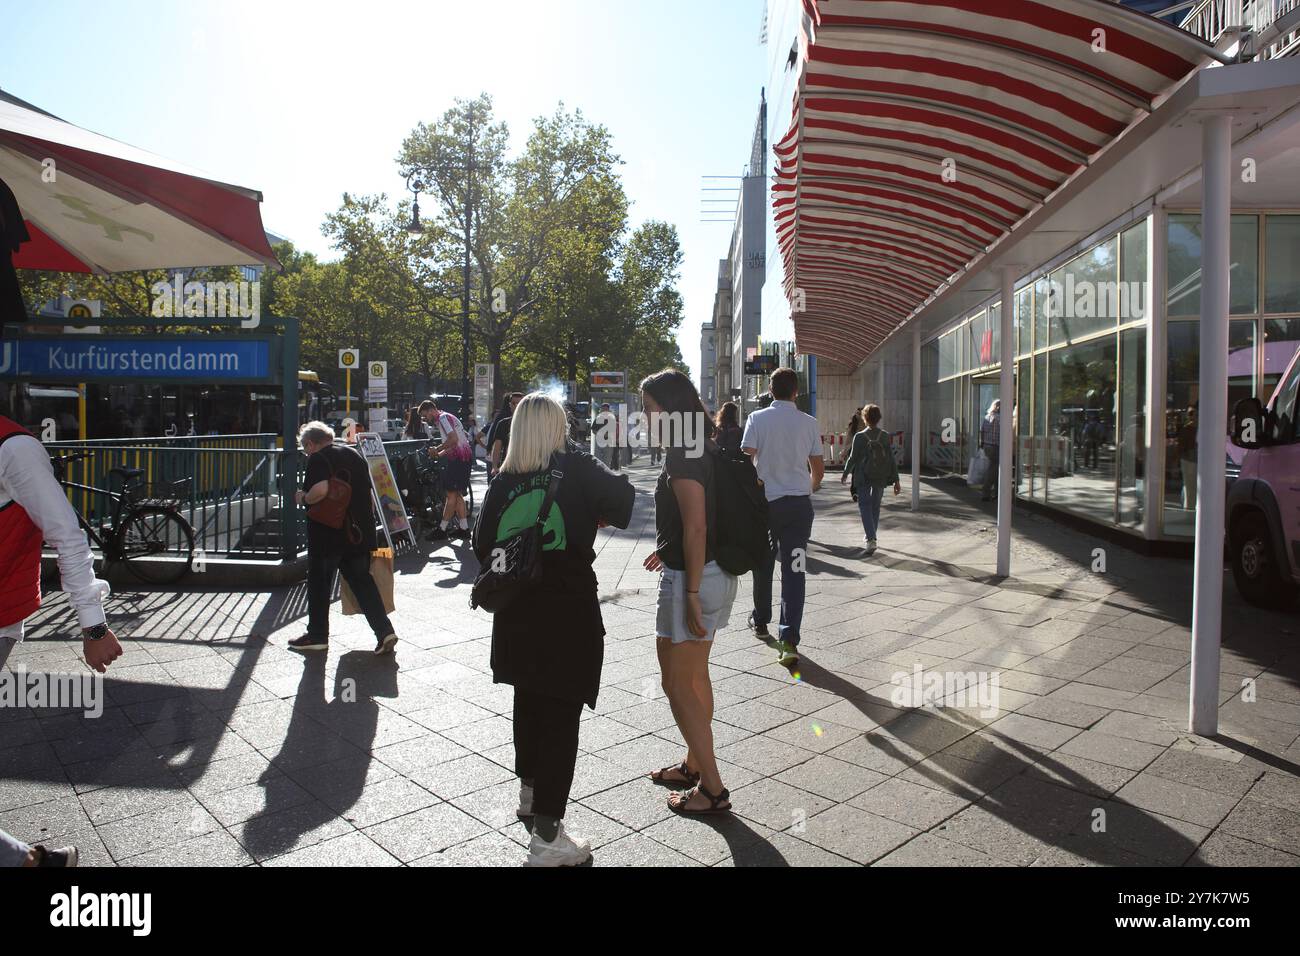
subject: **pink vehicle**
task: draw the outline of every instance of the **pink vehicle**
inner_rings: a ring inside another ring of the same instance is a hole
[[[1300,421],[1300,351],[1296,351],[1267,408],[1254,398],[1238,401],[1232,417],[1232,442],[1245,450],[1239,477],[1229,486],[1226,505],[1228,545],[1236,587],[1250,603],[1283,608],[1293,604],[1300,581]]]

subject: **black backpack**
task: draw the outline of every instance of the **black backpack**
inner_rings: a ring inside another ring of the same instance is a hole
[[[503,568],[498,570],[493,556],[483,565],[472,586],[470,597],[470,607],[476,609],[480,607],[491,613],[496,613],[539,585],[543,574],[542,561],[544,528],[560,486],[566,459],[563,453],[552,457],[545,495],[534,524],[517,532],[500,545]]]
[[[768,504],[751,458],[740,451],[727,451],[709,441],[706,453],[713,457],[715,489],[715,559],[718,565],[733,576],[749,573],[770,559]]]

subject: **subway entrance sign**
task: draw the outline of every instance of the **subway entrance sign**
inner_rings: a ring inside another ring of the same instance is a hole
[[[259,384],[279,381],[278,370],[272,367],[272,341],[270,337],[171,336],[157,337],[63,336],[34,336],[7,340],[0,344],[0,376],[48,381],[145,381],[200,380],[212,382]]]

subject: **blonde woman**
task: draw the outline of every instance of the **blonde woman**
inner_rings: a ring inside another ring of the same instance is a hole
[[[534,820],[527,866],[565,866],[581,864],[591,857],[590,843],[567,833],[562,825],[578,752],[579,725],[583,703],[594,709],[600,684],[604,631],[593,564],[596,529],[609,525],[625,529],[631,520],[634,492],[631,482],[581,450],[565,450],[569,423],[562,403],[536,391],[520,400],[511,420],[509,444],[497,477],[490,485],[473,533],[473,550],[482,565],[492,561],[494,550],[520,531],[535,524],[550,483],[559,480],[552,507],[543,527],[541,583],[494,615],[491,658],[494,682],[514,686],[513,718],[516,772],[521,781],[518,817]]]

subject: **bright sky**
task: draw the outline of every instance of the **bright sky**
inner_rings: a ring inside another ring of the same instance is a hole
[[[71,122],[196,167],[219,179],[262,190],[266,228],[322,256],[333,256],[319,230],[325,214],[338,206],[342,192],[403,194],[394,159],[404,137],[418,121],[433,121],[459,97],[489,91],[518,148],[535,116],[552,112],[559,100],[611,129],[635,223],[655,217],[677,225],[685,256],[681,284],[686,309],[678,343],[698,382],[699,326],[711,314],[718,258],[726,256],[731,226],[701,221],[701,186],[703,175],[739,175],[746,166],[765,70],[759,36],[763,0],[432,0],[428,2],[302,3],[285,0],[127,0],[110,4],[89,0],[5,1],[0,39],[0,88]]]

